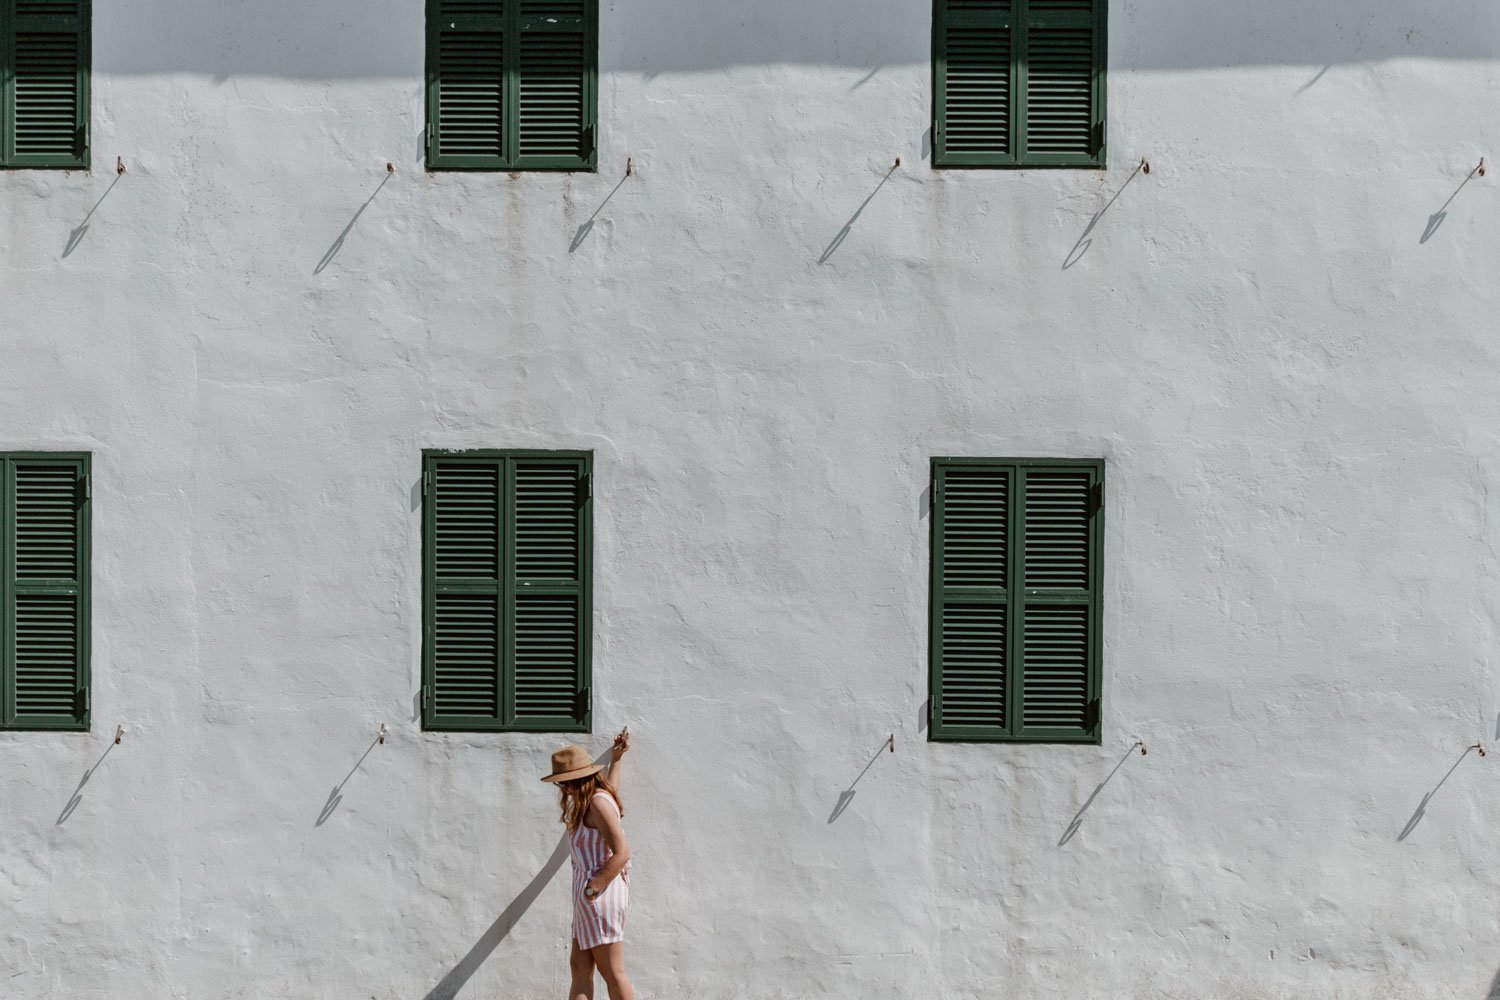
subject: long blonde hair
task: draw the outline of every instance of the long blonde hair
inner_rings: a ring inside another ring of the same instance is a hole
[[[582,778],[559,782],[561,820],[571,834],[582,824],[594,795],[601,791],[609,793],[623,817],[623,806],[617,790],[602,771]]]

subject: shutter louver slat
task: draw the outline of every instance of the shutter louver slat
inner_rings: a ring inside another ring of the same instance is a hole
[[[1092,12],[1096,0],[1029,0],[1029,10],[1034,13],[1073,12],[1087,13]]]
[[[1025,482],[1025,540],[1024,579],[1026,588],[1087,590],[1089,581],[1091,480],[1087,471],[1028,470]]]
[[[500,32],[455,31],[443,33],[439,42],[439,74],[437,100],[437,147],[440,156],[475,156],[502,159],[504,155],[504,128],[505,122],[503,89],[504,37]]]
[[[1028,36],[1028,60],[1026,68],[1027,126],[1026,152],[1030,154],[1090,156],[1094,150],[1093,73],[1093,30],[1086,28],[1048,28],[1032,27]]]
[[[568,17],[583,18],[586,13],[586,0],[521,0],[521,10],[523,17]]]
[[[516,714],[518,718],[569,718],[577,715],[578,667],[580,654],[578,597],[571,595],[537,595],[521,594],[517,600],[515,615],[515,680]]]
[[[73,156],[79,152],[79,37],[73,32],[17,31],[15,36],[14,115],[15,153],[19,156]]]
[[[1011,0],[948,0],[947,8],[949,12],[960,13],[968,12],[989,13],[1007,13],[1011,11]]]
[[[567,463],[552,465],[525,463],[516,467],[516,574],[519,579],[542,579],[575,582],[579,577],[579,467],[575,464]]]
[[[500,571],[500,479],[498,466],[483,464],[443,463],[435,469],[434,512],[436,574],[442,578],[498,580]]]
[[[1007,543],[1009,509],[1008,474],[1000,468],[949,470],[945,475],[942,548],[944,585],[948,587],[988,587],[1003,588],[1007,586]]]
[[[442,715],[500,718],[500,612],[498,596],[493,594],[440,593],[436,596],[434,658],[434,696],[436,713]]]
[[[1002,727],[1005,721],[1006,606],[1002,604],[948,604],[942,611],[941,663],[941,723],[946,726],[983,727]]]
[[[552,157],[585,158],[588,152],[585,141],[586,111],[584,37],[582,33],[555,31],[529,31],[522,33],[520,51],[519,105],[519,152],[522,157]]]
[[[16,468],[15,505],[16,532],[15,577],[18,581],[76,581],[79,577],[78,473],[74,467],[51,464],[18,464]]]
[[[1086,605],[1028,605],[1025,610],[1023,635],[1022,706],[1023,725],[1028,728],[1087,728],[1089,611]]]
[[[18,594],[15,607],[15,705],[17,719],[73,716],[77,710],[79,646],[79,620],[76,596],[69,594]]]
[[[946,150],[958,154],[983,154],[1006,155],[1010,153],[1011,30],[1007,27],[968,27],[950,26],[947,32],[944,90],[945,105],[944,138]]]
[[[439,7],[440,17],[447,18],[478,17],[504,17],[504,0],[441,0]]]

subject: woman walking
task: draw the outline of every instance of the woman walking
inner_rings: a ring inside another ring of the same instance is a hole
[[[562,821],[568,830],[573,871],[572,888],[573,910],[569,1000],[593,1000],[595,969],[604,977],[610,1000],[634,1000],[634,993],[625,972],[623,958],[623,925],[629,897],[630,852],[621,825],[622,810],[618,790],[622,758],[629,748],[628,728],[616,736],[607,775],[603,766],[594,764],[588,752],[580,746],[568,746],[552,754],[552,772],[541,780],[559,785]]]

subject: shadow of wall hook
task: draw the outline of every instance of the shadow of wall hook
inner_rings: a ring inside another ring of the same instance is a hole
[[[117,156],[116,172],[118,177],[126,172],[126,166],[124,165],[122,157]]]
[[[117,726],[113,741],[114,745],[118,745],[121,743],[124,733],[123,727],[119,725]]]

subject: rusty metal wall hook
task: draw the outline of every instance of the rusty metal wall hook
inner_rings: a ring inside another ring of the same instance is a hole
[[[1143,756],[1147,755],[1148,750],[1146,744],[1142,741],[1137,740],[1134,744],[1133,749],[1139,749],[1141,755]]]
[[[114,745],[119,745],[121,742],[125,732],[122,726],[118,725],[117,726],[113,741]]]
[[[385,744],[387,732],[387,728],[384,722],[379,723],[378,738],[378,742],[381,746]]]

